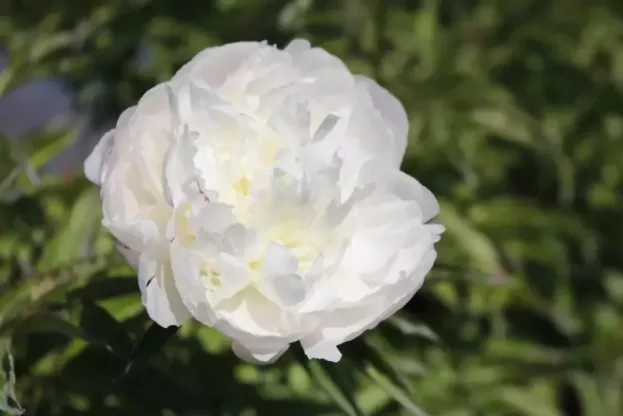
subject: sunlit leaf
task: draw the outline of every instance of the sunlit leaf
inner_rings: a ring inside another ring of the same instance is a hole
[[[90,242],[94,231],[99,225],[99,216],[98,211],[99,201],[98,194],[96,189],[88,189],[82,193],[75,203],[68,217],[67,222],[60,230],[58,234],[52,241],[48,243],[38,265],[40,270],[44,270],[59,267],[81,257],[89,256]]]
[[[64,297],[65,293],[72,288],[77,288],[86,283],[94,273],[100,270],[107,261],[109,257],[98,257],[78,262],[71,266],[31,276],[23,280],[8,292],[0,296],[0,335],[13,328],[16,323],[45,305],[57,297]]]
[[[9,415],[21,415],[25,413],[25,411],[19,403],[15,395],[15,384],[16,382],[13,357],[11,353],[11,343],[9,338],[0,338],[0,360],[2,364],[0,371],[0,411],[2,411]]]

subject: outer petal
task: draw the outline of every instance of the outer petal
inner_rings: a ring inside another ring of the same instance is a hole
[[[406,111],[398,99],[375,81],[364,76],[355,76],[357,84],[366,88],[372,100],[375,107],[380,113],[383,118],[388,124],[394,135],[392,146],[394,162],[399,167],[404,156],[407,147],[408,125],[408,119]]]
[[[352,262],[343,264],[348,267],[342,272],[337,273],[338,278],[324,288],[327,296],[331,296],[334,291],[340,293],[343,302],[335,304],[331,309],[326,308],[315,313],[320,324],[318,329],[301,340],[301,344],[310,358],[321,358],[333,361],[338,360],[340,356],[337,346],[358,336],[364,331],[373,327],[394,313],[406,303],[421,286],[426,275],[432,267],[436,254],[433,245],[438,236],[429,229],[427,224],[421,224],[414,228],[410,227],[407,238],[400,246],[393,249],[395,255],[390,255],[384,269],[376,270],[376,266],[368,268],[368,276],[364,270],[360,270],[357,278],[348,274],[355,267]],[[400,215],[393,211],[398,206],[383,204],[379,206],[384,215],[400,219]],[[351,298],[357,286],[367,286],[368,290],[360,290],[364,296],[359,298]],[[350,278],[350,284],[345,283],[345,276]],[[380,242],[381,247],[389,244]]]
[[[175,286],[167,253],[161,248],[151,247],[140,256],[138,271],[139,284],[142,294],[143,302],[150,317],[162,327],[177,326],[182,324],[190,318],[190,313],[183,303],[179,293]]]
[[[421,220],[423,223],[429,221],[439,213],[440,207],[438,202],[432,192],[425,187],[414,178],[401,171],[397,171],[388,177],[388,184],[391,191],[397,196],[404,200],[417,202],[421,211]]]
[[[289,347],[289,344],[281,348],[254,348],[248,349],[238,342],[233,340],[232,345],[232,350],[237,357],[251,363],[260,365],[273,363],[285,353]]]
[[[290,54],[294,58],[307,51],[312,47],[309,41],[305,39],[293,39],[284,49],[284,51]]]
[[[158,84],[145,93],[140,100],[132,117],[128,122],[123,135],[117,140],[124,143],[126,155],[131,157],[134,164],[137,168],[146,188],[162,199],[163,160],[173,140],[172,131],[172,110],[166,84]]]
[[[393,285],[387,286],[371,301],[361,303],[353,307],[326,312],[319,330],[307,336],[300,341],[308,358],[317,358],[335,362],[342,358],[337,346],[357,337],[367,330],[375,327],[379,323],[392,315],[409,301],[421,286],[424,280],[424,276],[430,271],[437,253],[431,248],[421,260],[416,271],[410,276]]]
[[[126,245],[134,250],[142,252],[149,241],[160,238],[165,230],[165,225],[170,215],[170,209],[161,198],[155,199],[145,187],[145,183],[139,179],[135,166],[125,163],[111,168],[107,179],[103,184],[101,192],[103,203],[103,223],[121,243]]]
[[[114,142],[115,134],[115,128],[105,133],[85,161],[84,164],[84,169],[87,179],[96,185],[101,187],[102,177],[102,169],[107,159]]]
[[[172,80],[179,81],[184,78],[203,81],[212,86],[218,86],[222,84],[228,76],[232,73],[255,51],[265,45],[258,42],[237,42],[217,47],[207,48],[200,52],[188,63],[181,68],[175,75]]]

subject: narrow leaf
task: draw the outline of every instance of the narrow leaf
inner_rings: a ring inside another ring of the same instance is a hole
[[[381,373],[378,369],[370,365],[366,367],[365,372],[369,377],[391,397],[397,402],[410,414],[416,416],[429,416],[426,412],[412,401],[409,394],[399,387],[394,384],[387,376]]]
[[[19,403],[15,395],[15,385],[16,381],[15,376],[13,358],[10,351],[11,347],[10,339],[6,338],[0,338],[0,359],[2,366],[0,373],[0,380],[3,384],[0,390],[0,411],[12,416],[18,416],[24,414],[25,411]]]
[[[25,318],[17,327],[15,332],[19,334],[46,333],[53,333],[62,334],[72,338],[81,338],[86,339],[88,338],[84,332],[80,328],[65,320],[53,314],[38,313]]]
[[[70,298],[79,298],[94,301],[100,301],[138,292],[137,291],[138,283],[136,276],[111,277],[105,276],[104,277],[95,279],[83,287],[69,294]]]
[[[475,268],[480,271],[494,278],[500,278],[505,277],[506,273],[501,264],[498,253],[492,241],[483,233],[477,229],[450,204],[444,201],[440,201],[441,208],[438,221],[446,226],[447,234],[453,238],[464,253],[468,255]]]
[[[357,368],[364,368],[371,365],[381,371],[395,383],[405,390],[409,391],[411,388],[407,378],[392,365],[385,356],[372,345],[371,342],[364,338],[359,338],[350,342],[346,347],[349,351],[348,357],[357,364]]]
[[[99,225],[100,217],[96,208],[99,204],[99,197],[96,190],[89,189],[80,195],[71,210],[68,221],[64,225],[58,234],[45,248],[37,267],[40,271],[62,266],[87,255],[90,245],[89,241],[93,232]]]
[[[95,272],[101,269],[108,259],[108,255],[75,263],[71,266],[31,276],[23,280],[11,290],[4,294],[0,295],[0,335],[13,329],[25,316],[34,312],[48,303],[57,296],[65,294],[70,289],[79,287],[87,282]]]
[[[423,324],[416,323],[402,316],[398,315],[393,315],[387,322],[391,324],[398,329],[405,335],[412,336],[416,336],[430,340],[430,341],[439,342],[439,336],[434,332],[427,326]]]
[[[128,374],[129,372],[136,364],[147,361],[150,357],[160,351],[169,339],[178,331],[179,327],[175,326],[164,328],[155,323],[152,323],[145,333],[126,364],[122,375]]]
[[[82,313],[80,326],[85,333],[92,339],[103,343],[109,351],[120,358],[125,359],[130,356],[133,347],[132,342],[123,326],[103,308],[93,303],[85,302]]]
[[[331,397],[337,406],[349,416],[363,416],[364,413],[359,406],[354,396],[354,389],[341,371],[340,365],[329,363],[319,360],[309,360],[303,353],[301,349],[293,346],[293,350],[298,362],[305,368],[317,385],[324,389],[327,394]]]

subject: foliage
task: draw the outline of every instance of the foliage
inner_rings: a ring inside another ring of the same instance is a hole
[[[0,409],[11,414],[54,415],[422,415],[427,413],[444,416],[497,415],[542,416],[563,414],[588,416],[623,415],[623,114],[623,5],[618,1],[538,0],[340,0],[232,0],[175,2],[164,0],[6,0],[0,8],[0,40],[9,50],[10,64],[0,75],[0,93],[7,94],[32,79],[56,75],[77,91],[76,106],[105,126],[153,84],[170,76],[183,62],[203,47],[243,39],[266,40],[282,45],[295,36],[303,36],[341,56],[354,71],[374,76],[403,100],[411,119],[410,145],[404,169],[429,187],[442,201],[441,221],[448,229],[440,244],[438,264],[422,290],[399,315],[344,348],[344,359],[337,365],[303,359],[296,348],[270,367],[258,367],[238,361],[230,352],[226,340],[211,329],[188,323],[175,334],[150,328],[132,271],[124,265],[99,222],[97,191],[80,176],[68,179],[36,172],[75,136],[72,131],[46,130],[15,141],[0,140],[0,356],[4,360]],[[146,47],[149,60],[139,58]]]

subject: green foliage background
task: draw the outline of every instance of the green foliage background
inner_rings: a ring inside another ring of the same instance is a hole
[[[354,71],[374,76],[402,100],[411,116],[410,147],[403,167],[438,195],[442,205],[440,220],[448,229],[439,245],[439,260],[423,289],[397,317],[344,347],[345,357],[338,365],[302,360],[296,348],[270,367],[256,367],[237,360],[220,334],[195,324],[186,325],[161,348],[166,333],[149,331],[134,276],[113,250],[110,236],[101,227],[97,191],[78,173],[72,179],[34,173],[75,138],[73,129],[46,129],[14,143],[2,138],[0,153],[0,347],[4,378],[0,378],[0,408],[9,414],[46,415],[414,415],[621,416],[623,408],[623,3],[616,0],[336,0],[169,0],[4,0],[0,6],[0,43],[9,49],[10,64],[0,75],[0,95],[42,76],[60,76],[78,92],[76,106],[94,115],[96,124],[110,122],[152,85],[171,76],[179,66],[204,47],[239,40],[264,40],[283,46],[291,37],[302,36],[342,57]],[[149,45],[154,56],[145,66],[136,64],[140,44]],[[135,361],[125,378],[121,371],[134,354]]]

